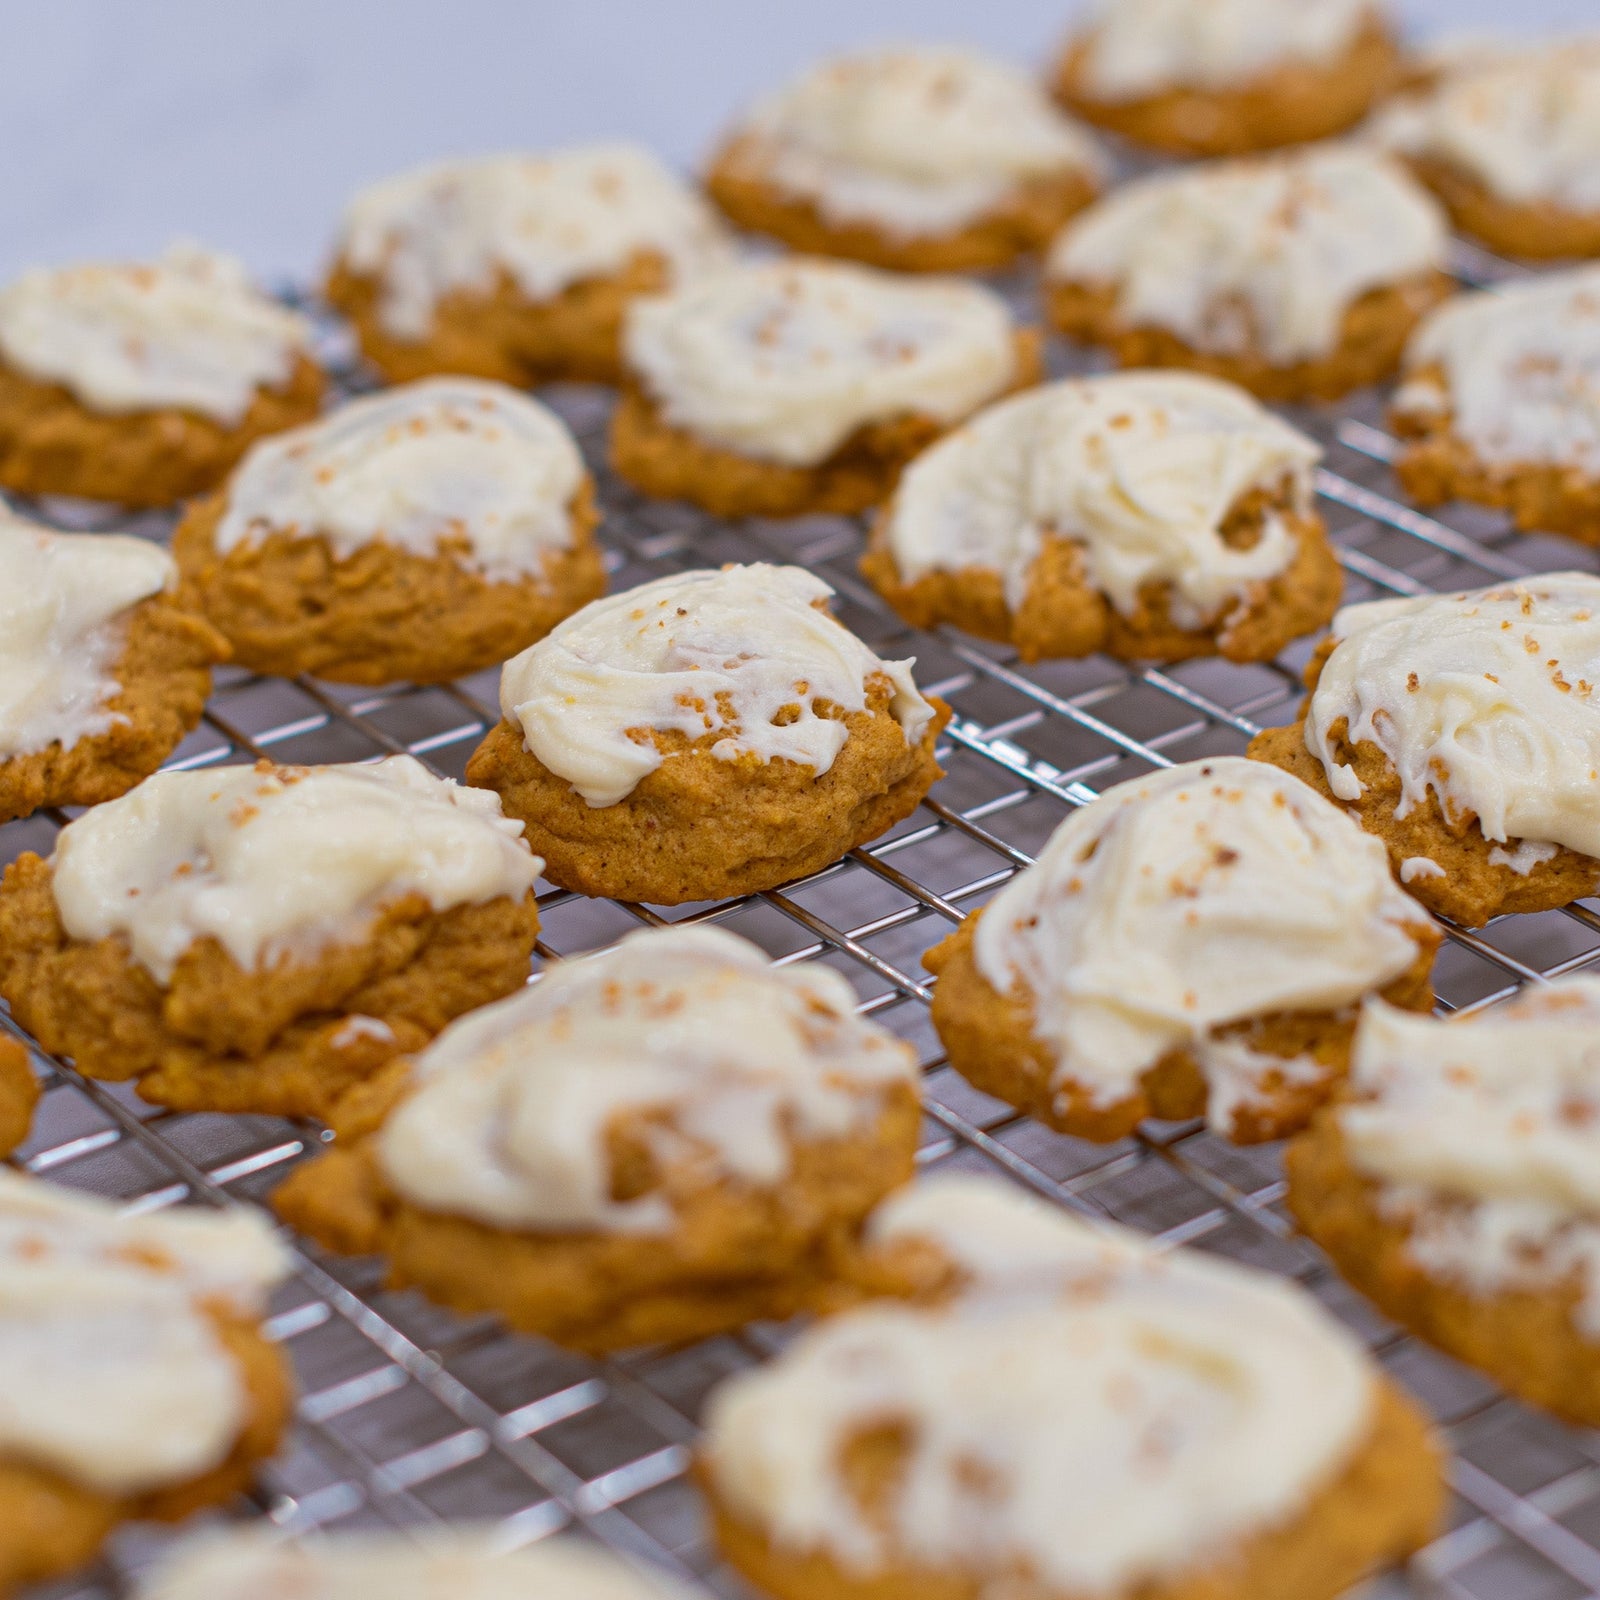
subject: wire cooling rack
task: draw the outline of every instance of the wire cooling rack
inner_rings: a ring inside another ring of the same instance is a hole
[[[923,1167],[988,1169],[1065,1207],[1295,1277],[1366,1338],[1378,1359],[1433,1410],[1453,1447],[1454,1514],[1448,1531],[1374,1595],[1486,1600],[1558,1600],[1600,1592],[1600,1437],[1569,1429],[1504,1397],[1485,1381],[1384,1324],[1342,1285],[1286,1221],[1278,1151],[1229,1147],[1199,1124],[1151,1125],[1116,1145],[1096,1146],[1055,1135],[967,1086],[944,1064],[929,1023],[921,954],[1028,862],[1066,814],[1109,785],[1169,763],[1242,750],[1256,729],[1290,720],[1309,643],[1259,667],[1208,661],[1136,670],[1101,657],[1022,668],[1009,652],[952,633],[917,634],[891,614],[855,574],[864,528],[843,519],[734,523],[638,497],[605,469],[606,396],[576,389],[551,396],[575,429],[598,480],[613,588],[724,561],[779,560],[811,567],[836,587],[841,618],[885,657],[916,656],[918,680],[956,708],[940,754],[947,775],[911,820],[822,873],[780,891],[667,912],[670,920],[713,921],[756,941],[781,962],[824,961],[854,981],[864,1010],[915,1044],[927,1073]],[[327,1258],[307,1246],[267,1325],[296,1365],[303,1395],[293,1436],[239,1516],[263,1516],[290,1530],[480,1519],[517,1544],[570,1525],[732,1598],[746,1593],[709,1548],[686,1474],[703,1396],[721,1378],[764,1358],[783,1336],[774,1328],[596,1363],[383,1289],[381,1264]],[[173,1114],[147,1107],[123,1087],[92,1084],[36,1050],[47,1088],[33,1136],[16,1160],[34,1174],[146,1207],[257,1202],[323,1139],[317,1126],[260,1117]],[[1317,487],[1348,577],[1348,599],[1453,588],[1596,561],[1570,542],[1520,537],[1487,512],[1423,517],[1396,499],[1378,396],[1348,406],[1288,413],[1328,447]],[[357,690],[222,670],[202,725],[171,762],[193,768],[265,757],[291,762],[351,761],[406,751],[454,777],[497,714],[493,671],[446,687]],[[1600,961],[1600,914],[1584,905],[1502,920],[1475,934],[1451,928],[1434,979],[1443,1009],[1486,1006],[1532,983]],[[662,916],[651,909],[543,892],[537,963],[592,950]],[[167,1533],[124,1531],[106,1562],[38,1599],[109,1600]],[[51,812],[0,828],[0,863],[29,848],[47,854],[65,815]],[[127,526],[107,515],[49,503],[26,509],[69,527]],[[1487,282],[1512,270],[1463,245],[1456,264],[1465,281]],[[1091,357],[1057,347],[1056,371],[1087,370]],[[353,366],[330,329],[329,356],[354,384]],[[151,516],[136,529],[163,538],[169,525]]]

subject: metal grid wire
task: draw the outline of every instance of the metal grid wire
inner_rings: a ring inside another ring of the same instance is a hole
[[[838,589],[840,617],[885,657],[916,655],[918,680],[956,708],[940,754],[948,775],[907,823],[815,877],[776,892],[668,912],[673,920],[711,920],[756,941],[781,962],[824,961],[855,981],[864,1010],[914,1043],[927,1073],[923,1166],[985,1168],[1066,1207],[1295,1277],[1366,1338],[1378,1359],[1433,1410],[1453,1447],[1454,1514],[1448,1532],[1374,1594],[1485,1600],[1560,1600],[1600,1592],[1600,1441],[1529,1410],[1375,1317],[1288,1226],[1277,1150],[1232,1148],[1198,1124],[1154,1125],[1111,1147],[1061,1138],[965,1085],[943,1062],[928,1020],[921,954],[1028,862],[1066,814],[1111,784],[1173,762],[1242,750],[1253,732],[1291,719],[1309,643],[1259,667],[1204,661],[1138,670],[1101,657],[1022,668],[1009,652],[952,633],[916,634],[885,609],[854,571],[864,529],[854,520],[720,523],[686,507],[644,501],[604,469],[605,395],[576,389],[552,396],[577,433],[598,480],[613,588],[721,561],[788,560],[816,570]],[[683,1349],[591,1362],[383,1288],[381,1264],[325,1258],[308,1246],[267,1327],[293,1358],[303,1392],[296,1431],[242,1515],[264,1515],[290,1530],[487,1518],[516,1543],[571,1525],[732,1597],[747,1593],[709,1550],[686,1472],[703,1395],[721,1378],[770,1354],[782,1333],[760,1327]],[[48,1086],[32,1138],[16,1160],[30,1172],[145,1207],[258,1201],[326,1136],[315,1126],[262,1117],[170,1114],[35,1052]],[[1595,560],[1569,543],[1513,535],[1498,516],[1467,510],[1438,521],[1395,498],[1380,400],[1368,395],[1349,408],[1291,412],[1329,451],[1317,487],[1355,598],[1459,587]],[[360,760],[405,750],[454,777],[496,715],[493,671],[447,687],[358,690],[222,670],[203,725],[177,751],[172,766],[197,767],[263,757],[303,763]],[[1600,913],[1584,906],[1500,921],[1474,935],[1451,928],[1434,977],[1443,1008],[1475,1007],[1600,959]],[[604,946],[657,912],[553,891],[542,893],[538,963]],[[165,1535],[128,1529],[100,1567],[39,1597],[108,1600]],[[65,815],[51,812],[0,829],[0,863],[29,848],[47,854]],[[111,527],[115,518],[38,504],[30,512],[77,527]],[[1481,283],[1511,270],[1461,246],[1460,275]],[[1056,349],[1056,371],[1087,370],[1085,353]],[[138,530],[164,537],[164,520],[146,518]]]

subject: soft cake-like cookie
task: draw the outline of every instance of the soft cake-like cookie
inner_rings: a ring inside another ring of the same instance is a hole
[[[117,1523],[131,1519],[177,1520],[233,1497],[249,1484],[260,1462],[274,1453],[291,1409],[292,1385],[286,1360],[259,1330],[269,1291],[289,1270],[286,1255],[259,1214],[243,1210],[126,1212],[98,1199],[0,1169],[0,1339],[10,1373],[0,1414],[0,1595],[61,1575],[90,1560]]]
[[[15,1039],[0,1035],[0,1156],[7,1155],[27,1138],[40,1092],[39,1084],[32,1071],[26,1049]]]
[[[240,664],[265,673],[310,673],[341,682],[449,681],[515,655],[605,588],[603,558],[591,535],[597,519],[591,483],[574,440],[560,418],[538,402],[495,382],[452,378],[428,380],[349,402],[317,422],[256,444],[222,492],[191,508],[174,537],[177,560],[207,614],[228,636]]]
[[[310,355],[310,323],[256,290],[239,262],[190,246],[175,246],[155,263],[86,265],[28,273],[0,291],[0,486],[18,493],[78,496],[136,506],[164,506],[217,484],[254,440],[314,417],[321,401],[324,377]]]
[[[729,243],[711,207],[646,149],[632,144],[607,143],[438,163],[389,178],[357,194],[347,211],[325,294],[354,323],[365,355],[392,382],[445,373],[473,375],[521,387],[560,379],[610,382],[617,377],[619,329],[631,300],[675,285],[686,275],[729,256]]]
[[[1568,571],[1461,594],[1379,601],[1347,607],[1335,617],[1332,636],[1306,668],[1309,693],[1296,724],[1258,734],[1249,753],[1292,772],[1338,803],[1387,846],[1394,871],[1423,906],[1473,928],[1502,913],[1546,910],[1596,892],[1600,877],[1600,577]]]
[[[884,662],[828,613],[829,586],[799,568],[758,564],[670,576],[591,604],[504,667],[500,687],[501,718],[467,764],[468,781],[497,791],[508,815],[525,822],[551,882],[584,893],[667,905],[755,892],[819,870],[912,813],[939,773],[933,748],[950,710],[916,690],[909,661]]]
[[[855,1012],[855,996],[842,977],[815,965],[772,968],[758,949],[718,929],[684,928],[637,932],[605,954],[552,966],[524,993],[459,1020],[417,1058],[352,1096],[335,1120],[337,1147],[290,1177],[274,1198],[285,1219],[335,1250],[385,1255],[391,1279],[462,1311],[497,1310],[516,1327],[589,1352],[702,1337],[758,1319],[787,1315],[810,1301],[837,1245],[884,1194],[911,1178],[920,1117],[911,1049]]]
[[[1266,659],[1331,619],[1341,594],[1342,574],[1312,502],[1311,477],[1320,449],[1231,384],[1180,372],[1133,372],[1062,381],[1023,393],[986,410],[913,461],[874,530],[861,570],[902,616],[922,629],[946,622],[1015,646],[1025,661],[1105,650],[1122,658],[1170,660],[1211,653],[1242,661]]]
[[[1038,860],[924,959],[939,977],[932,1017],[953,1065],[967,1080],[1062,1132],[1099,1141],[1123,1137],[1144,1118],[1205,1116],[1215,1131],[1240,1143],[1278,1138],[1300,1126],[1345,1074],[1358,1001],[1375,991],[1413,1009],[1431,1005],[1429,972],[1440,933],[1390,878],[1382,848],[1306,785],[1239,757],[1186,763],[1110,789],[1060,825]]]
[[[1123,366],[1187,366],[1236,382],[1268,400],[1332,398],[1391,373],[1419,316],[1448,294],[1445,221],[1439,207],[1398,165],[1379,153],[1352,145],[1324,145],[1274,156],[1155,173],[1120,187],[1069,222],[1051,250],[1046,267],[1046,308],[1058,329],[1076,338],[1108,346]]]
[[[1325,1111],[1288,1152],[1289,1206],[1305,1231],[1329,1253],[1343,1275],[1388,1314],[1521,1397],[1588,1428],[1600,1425],[1600,979],[1579,976],[1525,991],[1513,1002],[1446,1022],[1369,1003],[1353,1045],[1349,1097]]]
[[[1108,167],[1094,140],[1056,109],[1040,87],[1018,68],[966,49],[923,47],[870,50],[823,61],[763,100],[735,125],[711,161],[706,183],[712,197],[739,226],[775,236],[795,250],[860,259],[884,268],[917,271],[967,271],[999,268],[1040,247],[1102,187]]]
[[[1405,358],[1405,380],[1390,409],[1392,424],[1407,443],[1394,468],[1408,494],[1426,507],[1460,498],[1505,509],[1520,529],[1560,532],[1588,543],[1600,543],[1600,266],[1505,284],[1492,291],[1458,296],[1428,316],[1413,336]]]
[[[27,815],[42,806],[90,805],[119,796],[157,768],[201,718],[214,664],[229,659],[227,642],[198,614],[191,595],[179,592],[177,569],[168,553],[147,540],[119,535],[58,533],[0,510],[0,822]]]
[[[1384,0],[1108,0],[1098,0],[1056,64],[1053,87],[1064,104],[1089,121],[1155,148],[1182,155],[1233,155],[1328,137],[1355,125],[1392,81],[1397,68],[1397,49]]]
[[[341,1092],[401,1051],[417,1047],[459,1013],[511,991],[525,981],[538,919],[532,889],[540,867],[492,795],[434,778],[410,756],[366,766],[232,768],[163,773],[63,828],[51,859],[23,854],[0,880],[0,990],[17,1020],[48,1049],[71,1056],[90,1077],[136,1081],[144,1098],[181,1109],[320,1115]]]
[[[912,279],[845,263],[805,259],[753,262],[697,278],[673,293],[639,301],[629,309],[624,338],[625,380],[610,432],[612,465],[648,495],[689,500],[720,516],[790,516],[816,512],[855,513],[885,500],[906,462],[941,433],[999,395],[1035,382],[1042,374],[1036,331],[1017,329],[1003,299],[986,287],[956,279]]]
[[[1156,1248],[1128,1230],[1092,1226],[990,1179],[932,1179],[890,1199],[869,1223],[862,1273],[878,1290],[932,1303],[867,1305],[822,1322],[764,1367],[729,1379],[711,1398],[699,1468],[720,1550],[739,1572],[776,1600],[1085,1600],[1329,1600],[1423,1546],[1437,1528],[1444,1500],[1440,1448],[1418,1410],[1374,1365],[1358,1341],[1295,1286],[1206,1254]]]

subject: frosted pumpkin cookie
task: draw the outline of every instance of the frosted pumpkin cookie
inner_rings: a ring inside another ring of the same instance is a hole
[[[27,815],[43,806],[90,805],[117,797],[155,770],[201,718],[214,664],[228,659],[228,644],[194,609],[192,597],[178,592],[177,567],[164,549],[143,539],[117,535],[57,533],[0,510],[0,822]]]
[[[0,1035],[0,1157],[8,1154],[27,1138],[41,1090],[31,1068],[27,1050],[15,1039]]]
[[[624,329],[625,380],[611,428],[611,465],[646,495],[689,500],[720,516],[788,516],[819,512],[852,514],[884,501],[906,462],[941,433],[999,395],[1035,382],[1042,375],[1037,333],[1016,328],[1004,301],[989,289],[956,279],[915,280],[837,261],[783,260],[750,263],[697,278],[676,292],[636,302]]]
[[[393,1285],[415,1287],[459,1311],[498,1311],[515,1327],[589,1352],[700,1338],[758,1319],[785,1316],[809,1302],[836,1246],[884,1195],[911,1178],[920,1122],[915,1059],[909,1047],[855,1013],[856,997],[842,977],[816,965],[774,968],[756,947],[716,929],[682,928],[636,932],[605,954],[552,966],[524,993],[459,1020],[413,1061],[352,1095],[335,1120],[337,1147],[289,1177],[274,1201],[290,1224],[337,1250],[385,1255]]]
[[[176,246],[153,264],[95,264],[28,273],[0,291],[0,486],[20,494],[77,496],[138,506],[163,506],[215,486],[256,438],[309,420],[320,406],[324,378],[310,355],[310,323],[257,291],[238,262],[191,246]]]
[[[926,47],[876,50],[825,60],[755,106],[733,129],[711,161],[706,189],[735,223],[805,252],[854,258],[896,270],[957,272],[1000,268],[1040,247],[1103,186],[1108,165],[1091,137],[1064,116],[1025,72],[967,49]]]
[[[504,667],[500,685],[501,718],[467,764],[467,781],[497,791],[509,816],[521,819],[552,883],[586,894],[667,905],[757,892],[819,870],[911,814],[939,773],[933,749],[949,709],[917,691],[909,661],[885,662],[831,617],[826,603],[833,590],[801,568],[760,564],[673,575],[591,604]]]
[[[1055,67],[1053,87],[1064,104],[1087,120],[1144,144],[1180,155],[1234,155],[1329,137],[1352,126],[1363,117],[1396,76],[1398,49],[1381,0],[1168,0],[1098,0]]]
[[[1525,1399],[1586,1427],[1600,1426],[1600,979],[1582,976],[1527,990],[1508,1004],[1446,1022],[1369,1004],[1356,1035],[1348,1098],[1326,1111],[1288,1150],[1289,1205],[1304,1231],[1329,1253],[1342,1274],[1389,1315]]]
[[[1457,296],[1428,317],[1414,335],[1406,353],[1405,380],[1392,405],[1391,422],[1406,444],[1394,467],[1406,493],[1425,507],[1456,499],[1472,500],[1506,510],[1520,529],[1561,532],[1590,544],[1600,543],[1600,266],[1510,283],[1490,292]]]
[[[1419,317],[1448,294],[1445,221],[1437,205],[1399,166],[1379,153],[1349,145],[1326,145],[1280,155],[1156,173],[1123,186],[1085,210],[1064,229],[1047,258],[1045,290],[1048,312],[1060,331],[1109,348],[1123,366],[1189,366],[1234,381],[1270,400],[1333,398],[1392,372]]]
[[[1429,972],[1440,933],[1392,881],[1382,848],[1304,784],[1241,758],[1213,758],[1115,786],[1062,823],[1037,861],[923,959],[939,977],[932,1017],[953,1067],[973,1084],[1067,1134],[1106,1142],[1129,1134],[1144,1117],[1205,1117],[1215,1131],[1241,1144],[1279,1138],[1299,1127],[1345,1074],[1359,1000],[1377,991],[1410,1008],[1430,1006]]]
[[[11,1376],[0,1411],[0,1595],[64,1574],[92,1559],[116,1524],[132,1519],[178,1520],[246,1489],[259,1463],[274,1453],[291,1409],[292,1387],[287,1362],[259,1329],[269,1292],[288,1273],[288,1258],[259,1214],[242,1210],[126,1212],[98,1199],[0,1169],[0,1340]]]
[[[51,859],[23,854],[0,880],[0,990],[16,1017],[48,1050],[67,1055],[90,1077],[136,1081],[144,1098],[180,1109],[320,1115],[342,1091],[403,1050],[416,1047],[461,1013],[524,983],[538,920],[531,888],[541,868],[491,795],[434,778],[410,756],[366,766],[248,767],[163,773],[63,828]]]
[[[440,163],[390,178],[358,193],[348,208],[325,294],[355,325],[364,354],[391,382],[444,373],[475,375],[521,387],[561,379],[609,382],[617,377],[619,332],[626,307],[637,297],[665,289],[731,253],[713,209],[642,146],[612,143]]]
[[[1197,1251],[1158,1250],[1136,1233],[1084,1223],[989,1179],[931,1179],[888,1201],[869,1225],[867,1255],[944,1276],[956,1291],[926,1305],[876,1304],[845,1312],[805,1333],[770,1364],[728,1380],[711,1398],[699,1467],[719,1550],[741,1574],[777,1600],[976,1600],[1002,1594],[1030,1600],[1331,1600],[1371,1573],[1402,1560],[1429,1541],[1444,1509],[1441,1452],[1419,1410],[1376,1368],[1358,1340],[1295,1286]]]
[[[255,445],[223,491],[190,508],[173,539],[176,558],[207,614],[229,638],[239,664],[264,673],[310,673],[344,683],[445,682],[506,660],[605,589],[604,566],[591,532],[597,520],[591,481],[569,430],[551,410],[501,384],[449,377],[424,381],[349,402],[321,420]]]
[[[1321,450],[1237,388],[1203,376],[1174,372],[1133,372],[1057,382],[997,403],[913,461],[874,530],[861,570],[903,618],[924,629],[946,622],[1015,646],[1025,661],[1105,650],[1121,658],[1170,660],[1217,653],[1239,661],[1270,659],[1289,642],[1326,624],[1339,603],[1342,575],[1312,502],[1311,475]]]
[[[1487,590],[1358,604],[1337,613],[1332,636],[1307,667],[1308,696],[1295,725],[1258,734],[1249,753],[1292,772],[1338,803],[1387,846],[1394,870],[1421,904],[1470,928],[1506,912],[1532,912],[1562,906],[1600,887],[1600,577],[1556,572]]]

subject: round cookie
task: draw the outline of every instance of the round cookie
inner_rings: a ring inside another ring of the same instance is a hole
[[[1094,141],[1053,106],[1042,90],[1021,70],[970,50],[931,47],[870,50],[823,61],[760,102],[734,126],[710,162],[706,190],[736,224],[808,253],[851,258],[893,270],[954,272],[999,269],[1039,249],[1102,187],[1109,167]]]
[[[110,1080],[134,1079],[143,1098],[179,1109],[322,1116],[339,1094],[463,1013],[524,983],[538,922],[532,887],[541,867],[493,796],[434,778],[409,756],[373,765],[233,768],[162,773],[64,827],[50,859],[23,854],[0,879],[0,990],[16,1018],[46,1049],[73,1057],[80,1072]]]
[[[1272,156],[1158,172],[1120,187],[1069,222],[1048,254],[1044,286],[1048,314],[1057,328],[1072,337],[1108,347],[1122,366],[1191,367],[1240,384],[1268,400],[1330,399],[1391,374],[1419,317],[1449,293],[1445,221],[1437,204],[1390,158],[1355,145],[1326,145]]]
[[[916,280],[846,263],[801,259],[750,262],[699,277],[673,293],[639,301],[629,309],[624,336],[625,378],[611,430],[611,462],[617,472],[648,496],[688,500],[719,516],[794,516],[812,513],[853,514],[885,501],[905,464],[924,446],[987,402],[1038,380],[1042,372],[1037,331],[1017,329],[1005,302],[990,289],[957,279]]]
[[[311,324],[255,289],[239,262],[194,247],[176,245],[152,264],[96,264],[30,272],[0,291],[0,486],[19,494],[75,496],[139,507],[165,506],[217,485],[254,440],[311,419],[320,407],[325,379],[310,355]]]
[[[730,1379],[711,1396],[699,1466],[718,1548],[739,1573],[777,1600],[1175,1600],[1328,1600],[1428,1543],[1443,1512],[1442,1450],[1417,1408],[1377,1369],[1357,1339],[1295,1286],[1198,1251],[1157,1249],[1134,1232],[1090,1225],[990,1179],[933,1178],[890,1199],[869,1223],[862,1273],[881,1292],[914,1297],[850,1309],[802,1335],[767,1366]]]
[[[923,959],[939,978],[931,1014],[952,1066],[973,1084],[1061,1132],[1102,1142],[1124,1137],[1149,1115],[1172,1120],[1204,1115],[1214,1131],[1241,1144],[1280,1138],[1299,1127],[1346,1074],[1357,1000],[1377,991],[1407,1007],[1427,1009],[1438,930],[1391,880],[1382,849],[1306,785],[1241,758],[1212,758],[1114,786],[1060,825],[1037,861]]]
[[[1493,291],[1456,296],[1422,322],[1407,348],[1404,382],[1391,405],[1391,424],[1406,442],[1394,468],[1406,492],[1424,507],[1463,498],[1506,510],[1520,530],[1560,532],[1588,544],[1600,544],[1600,266],[1505,284]]]
[[[1335,616],[1333,634],[1306,668],[1308,696],[1294,725],[1265,731],[1252,740],[1250,755],[1285,768],[1337,803],[1387,846],[1393,870],[1422,905],[1467,927],[1479,927],[1497,915],[1560,907],[1600,889],[1600,700],[1600,577],[1566,571],[1461,594],[1379,601],[1347,607]]]
[[[841,977],[817,965],[774,968],[757,948],[718,929],[641,930],[602,955],[551,966],[531,989],[458,1021],[416,1059],[352,1095],[337,1117],[335,1150],[294,1173],[274,1196],[280,1216],[334,1250],[386,1256],[390,1279],[461,1311],[498,1311],[514,1327],[590,1353],[698,1338],[799,1310],[813,1298],[836,1245],[884,1195],[912,1177],[920,1108],[913,1051],[855,1012],[855,994]]]
[[[1383,0],[1148,0],[1099,0],[1085,25],[1072,36],[1053,70],[1053,87],[1060,101],[1086,120],[1145,145],[1180,156],[1228,156],[1321,139],[1344,131],[1362,119],[1397,74],[1398,49]]]
[[[1060,381],[998,403],[915,459],[877,522],[860,569],[903,618],[924,630],[946,622],[1015,647],[1025,661],[1105,651],[1121,658],[1170,660],[1217,653],[1237,661],[1269,660],[1294,639],[1324,626],[1338,606],[1343,577],[1312,500],[1312,472],[1321,450],[1231,384],[1180,372],[1131,372]]]
[[[249,1486],[258,1464],[275,1452],[292,1408],[292,1384],[286,1360],[259,1328],[269,1292],[288,1273],[288,1259],[266,1222],[255,1212],[186,1210],[130,1213],[105,1201],[0,1169],[0,1336],[15,1376],[0,1412],[0,1596],[59,1576],[91,1561],[116,1524],[134,1519],[173,1521],[226,1501]]]
[[[711,207],[646,149],[632,144],[610,143],[433,164],[380,182],[358,194],[348,208],[324,293],[354,323],[363,353],[391,383],[442,373],[472,375],[521,387],[557,380],[616,381],[622,317],[633,299],[672,287],[685,276],[727,258],[731,247]]]
[[[755,564],[667,577],[591,604],[502,669],[501,718],[468,762],[467,781],[497,791],[508,815],[523,820],[550,882],[586,894],[662,905],[729,897],[771,888],[820,870],[911,814],[939,775],[933,748],[950,710],[918,693],[907,661],[884,662],[828,613],[829,586],[800,568]]]
[[[1388,1315],[1523,1398],[1586,1428],[1600,1425],[1600,1029],[1600,979],[1579,976],[1525,991],[1510,1003],[1445,1022],[1369,1003],[1356,1034],[1348,1098],[1325,1111],[1288,1151],[1289,1206],[1303,1230],[1327,1251],[1342,1274]]]
[[[28,1137],[34,1111],[40,1096],[40,1087],[30,1065],[28,1053],[20,1042],[10,1037],[0,1036],[0,1157],[8,1155]]]
[[[145,539],[117,535],[57,533],[0,509],[0,823],[48,806],[91,805],[117,797],[157,769],[201,718],[214,664],[229,659],[228,643],[195,611],[192,595],[179,591],[177,569],[167,552]]]
[[[262,673],[310,673],[335,681],[364,684],[449,681],[503,661],[545,635],[556,623],[605,590],[604,560],[591,535],[597,519],[591,482],[570,432],[553,411],[502,385],[472,378],[431,379],[349,402],[318,421],[255,445],[223,491],[190,508],[174,538],[174,553],[203,610],[230,640],[238,663]]]

